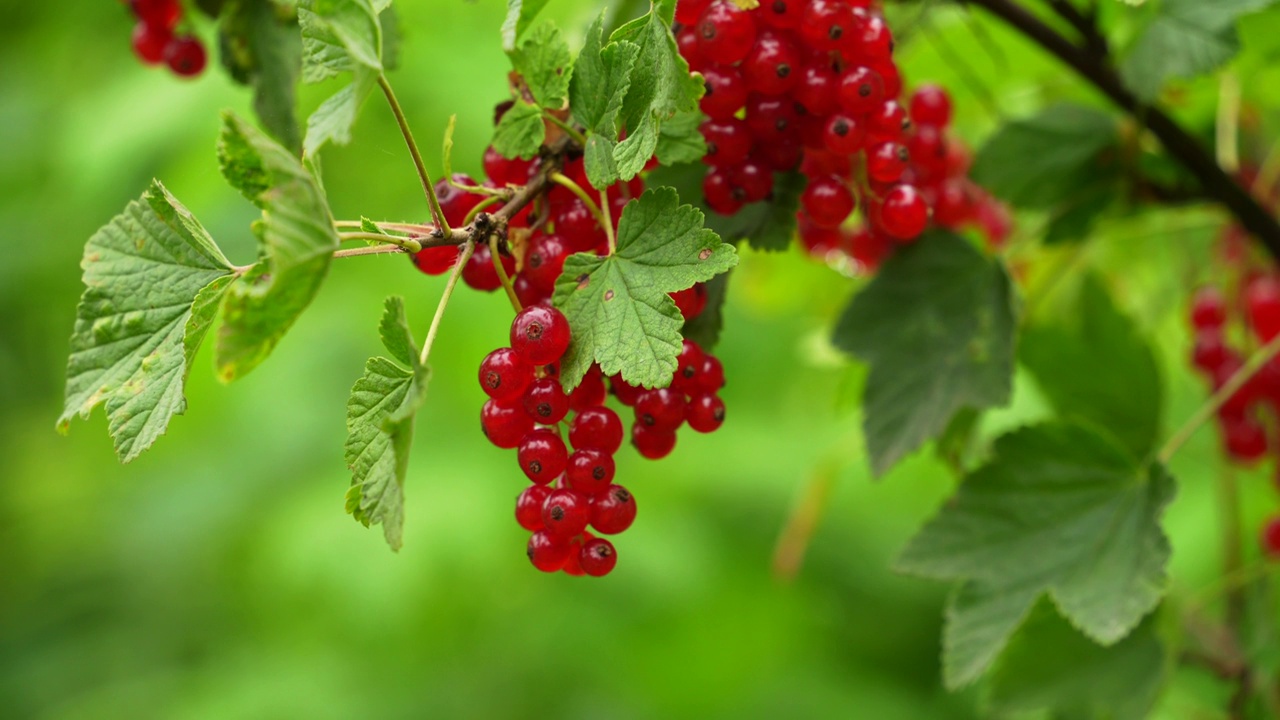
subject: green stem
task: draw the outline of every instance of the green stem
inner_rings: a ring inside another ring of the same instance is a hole
[[[348,232],[339,234],[341,241],[356,240],[377,240],[395,245],[409,252],[418,252],[421,248],[421,244],[416,240],[409,238],[402,238],[395,236],[377,233],[363,232]]]
[[[486,208],[502,200],[502,198],[496,195],[485,198],[472,209],[465,218],[463,225],[468,226],[473,222],[476,216]]]
[[[385,75],[379,73],[378,82],[388,102],[400,128],[411,155],[425,192],[433,219],[439,231],[446,235],[450,233],[450,228],[442,211],[431,180],[422,157],[402,109]]]
[[[551,181],[573,192],[584,204],[603,229],[607,236],[611,255],[614,250],[615,243],[612,223],[607,210],[607,193],[601,197],[606,201],[602,205],[598,205],[580,185],[560,172],[555,172],[548,175]]]
[[[544,119],[556,125],[562,130],[581,147],[585,148],[587,143],[585,136],[570,125],[545,109],[542,109],[541,113]]]
[[[350,257],[407,252],[406,248],[393,244],[387,244],[383,245],[371,246],[334,251],[332,257],[336,259]]]
[[[610,255],[616,254],[616,242],[613,224],[611,216],[610,204],[606,191],[602,195],[601,212],[605,221],[603,225],[607,240]]]
[[[489,238],[488,243],[491,253],[491,258],[500,281],[516,313],[519,313],[523,307],[516,294],[511,280],[502,264],[499,253],[498,246],[498,236],[492,233]]]
[[[406,223],[374,222],[373,224],[382,230],[390,230],[400,232],[422,235],[433,233],[437,228],[433,225],[412,224]],[[344,228],[363,228],[365,224],[361,221],[355,220],[335,220],[333,224],[336,228],[340,230]]]
[[[420,364],[425,365],[428,360],[431,349],[438,334],[439,328],[446,308],[453,293],[462,270],[466,265],[474,251],[475,247],[474,243],[467,242],[464,246],[463,251],[454,266],[432,321],[420,355]]]

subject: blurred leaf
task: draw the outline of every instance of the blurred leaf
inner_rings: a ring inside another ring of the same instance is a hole
[[[223,63],[235,79],[253,86],[255,111],[263,127],[282,144],[296,153],[301,153],[302,140],[295,111],[296,87],[301,69],[301,40],[296,16],[289,15],[282,17],[273,0],[234,0],[226,4],[219,27],[219,35]]]
[[[1169,543],[1160,526],[1160,516],[1174,494],[1174,482],[1161,465],[1139,466],[1124,449],[1090,427],[1069,423],[1050,423],[1018,430],[996,440],[993,460],[967,477],[951,501],[912,539],[895,564],[898,570],[930,578],[976,581],[983,594],[1001,602],[1001,615],[1019,614],[1010,599],[999,599],[1000,592],[1023,599],[1047,592],[1064,615],[1096,641],[1112,645],[1129,633],[1158,603],[1165,590]],[[952,613],[979,612],[991,618],[994,608],[988,603],[953,606]],[[999,637],[987,624],[982,643],[991,644]],[[985,627],[971,618],[964,622],[971,627]]]
[[[229,381],[245,375],[266,358],[295,320],[310,303],[326,275],[333,251],[340,245],[326,198],[314,179],[293,154],[239,118],[227,112],[219,144],[219,157],[223,173],[229,182],[263,210],[263,218],[255,227],[263,258],[226,296],[224,322],[217,339],[216,361],[221,379]]]
[[[233,279],[232,267],[195,217],[156,180],[147,191],[87,241],[82,262],[84,287],[70,344],[64,408],[57,425],[64,434],[77,414],[86,419],[94,407],[105,402],[109,431],[117,454],[123,463],[134,459],[164,433],[172,416],[185,413],[186,401],[183,392],[189,366],[215,316],[219,299]]]
[[[1114,178],[1104,178],[1099,181],[1078,188],[1056,208],[1046,229],[1043,241],[1046,245],[1082,241],[1087,239],[1099,219],[1111,206],[1122,191],[1121,184]]]
[[[1020,207],[1049,208],[1072,197],[1081,188],[1106,178],[1098,159],[1105,149],[1119,146],[1118,126],[1113,116],[1080,105],[1060,104],[1044,110],[1036,117],[1007,123],[978,151],[971,174],[973,179],[998,197]]]
[[[324,101],[308,118],[304,149],[305,155],[315,155],[328,141],[344,146],[350,142],[352,129],[361,109],[377,82],[377,76],[374,72],[364,68],[358,68],[354,71],[352,82]]]
[[[352,83],[324,102],[308,120],[304,148],[307,155],[315,155],[328,141],[344,144],[350,141],[350,132],[360,109],[383,71],[383,29],[379,14],[389,6],[389,0],[300,0],[298,14],[302,36],[303,58],[303,80],[313,83],[347,72],[353,73]]]
[[[989,701],[992,710],[1000,714],[1048,709],[1060,713],[1077,713],[1084,717],[1118,720],[1139,720],[1148,717],[1163,684],[1166,650],[1155,634],[1153,621],[1148,620],[1123,640],[1109,647],[1100,646],[1069,625],[1046,603],[1041,603],[1014,637],[993,673]]]
[[[1138,459],[1145,458],[1153,449],[1159,438],[1162,403],[1159,373],[1154,352],[1132,324],[1114,305],[1100,279],[1091,273],[1084,279],[1075,305],[1068,310],[1060,324],[1025,329],[1019,353],[1020,360],[1034,376],[1039,386],[1061,415],[1083,419],[1109,431]]]
[[[504,114],[495,129],[492,144],[495,150],[505,157],[528,159],[537,155],[545,139],[545,125],[540,109],[521,100],[517,100]]]
[[[401,47],[403,40],[398,12],[395,5],[389,3],[379,16],[379,20],[382,33],[382,62],[384,71],[389,72],[397,69],[400,65]]]
[[[1008,276],[1000,262],[987,258],[960,237],[936,231],[894,253],[864,290],[855,296],[838,323],[832,343],[871,365],[864,403],[864,428],[873,472],[879,476],[928,439],[938,436],[963,408],[978,409],[1006,404],[1010,396],[1014,366],[1015,302]]]
[[[572,58],[567,44],[561,36],[560,30],[549,20],[540,24],[520,42],[517,48],[509,53],[514,70],[520,74],[533,97],[541,107],[553,110],[559,110],[568,99],[570,82],[573,71]]]
[[[1156,15],[1142,33],[1122,63],[1121,74],[1127,84],[1145,101],[1153,101],[1169,78],[1188,78],[1207,73],[1225,64],[1240,51],[1240,43],[1235,24],[1243,16],[1275,4],[1276,0],[1216,0],[1212,3],[1201,0],[1164,0],[1158,7]]]
[[[639,46],[639,53],[632,72],[630,87],[623,102],[622,119],[629,136],[616,147],[614,155],[622,179],[629,179],[639,173],[656,150],[662,124],[681,111],[696,111],[704,88],[701,77],[690,73],[689,65],[680,55],[670,30],[675,4],[674,0],[659,0],[646,15],[623,25],[610,36],[612,41],[629,41]]]
[[[937,440],[935,451],[936,455],[955,471],[963,471],[965,458],[978,430],[982,414],[971,408],[965,408],[956,413]]]
[[[706,304],[702,312],[691,320],[686,321],[682,329],[683,337],[695,341],[705,350],[712,350],[718,343],[723,324],[723,308],[727,295],[728,281],[732,273],[726,272],[715,276],[705,283],[706,294]]]
[[[699,129],[704,117],[700,111],[682,111],[666,122],[662,126],[655,152],[660,163],[667,165],[682,163],[694,163],[700,161],[707,151],[705,139]]]
[[[669,293],[688,288],[726,271],[737,263],[736,251],[703,225],[704,215],[691,205],[680,205],[676,192],[670,188],[651,189],[625,207],[618,227],[616,252],[605,257],[580,252],[569,257],[557,283],[553,302],[569,319],[573,340],[561,364],[561,380],[566,390],[575,389],[593,362],[599,363],[605,375],[621,374],[628,383],[651,388],[669,385],[682,344],[680,329],[683,319]]]
[[[518,41],[523,35],[539,12],[545,7],[549,0],[507,0],[507,13],[501,29],[504,51],[510,51],[515,48]]]
[[[1036,600],[1043,592],[1041,585],[1034,581],[1015,587],[1005,583],[969,580],[957,584],[949,598],[945,614],[942,663],[944,683],[948,689],[955,690],[973,682],[983,675],[1006,646],[1010,637],[1027,616]]]
[[[380,334],[387,351],[407,368],[383,357],[373,357],[366,363],[364,375],[355,384],[348,402],[345,458],[354,476],[346,497],[346,510],[365,526],[381,523],[387,543],[395,552],[401,548],[403,533],[403,487],[412,440],[416,412],[424,403],[430,372],[419,361],[417,348],[410,333],[401,297],[388,297],[380,326]]]

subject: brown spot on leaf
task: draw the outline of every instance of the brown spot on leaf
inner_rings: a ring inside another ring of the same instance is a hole
[[[604,292],[604,299],[606,302],[612,300],[615,296],[615,292],[611,289]]]
[[[582,290],[586,288],[589,284],[590,276],[587,274],[581,274],[577,279],[577,289]]]
[[[700,251],[698,256],[699,260],[704,261],[710,258],[713,253],[712,248],[705,248]]]

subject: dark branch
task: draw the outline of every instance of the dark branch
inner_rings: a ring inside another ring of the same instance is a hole
[[[1198,179],[1207,194],[1227,207],[1241,225],[1257,238],[1276,259],[1280,259],[1280,224],[1238,183],[1219,166],[1213,157],[1196,139],[1158,107],[1145,105],[1126,87],[1112,67],[1104,60],[1094,55],[1085,47],[1076,45],[1013,0],[961,0],[969,4],[984,8],[1060,59],[1100,90],[1118,106],[1146,123],[1146,127],[1159,139],[1167,151]]]
[[[1092,12],[1088,15],[1082,12],[1069,0],[1049,0],[1049,4],[1056,13],[1074,27],[1084,40],[1086,48],[1097,58],[1105,58],[1109,53],[1109,48],[1107,40],[1101,33],[1096,23],[1096,17]]]

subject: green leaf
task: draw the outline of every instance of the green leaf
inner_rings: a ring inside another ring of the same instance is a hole
[[[688,64],[679,54],[670,26],[674,9],[674,0],[661,0],[653,5],[649,13],[618,28],[609,38],[613,41],[627,41],[639,46],[639,51],[635,65],[644,71],[631,73],[631,85],[624,99],[621,116],[629,137],[616,147],[614,154],[622,179],[629,179],[639,173],[656,150],[662,124],[681,111],[695,111],[704,89],[701,76],[691,75]]]
[[[269,355],[286,331],[310,303],[326,275],[332,255],[339,243],[327,201],[317,182],[295,156],[244,121],[227,112],[219,144],[219,157],[225,178],[263,210],[263,218],[255,227],[263,259],[226,295],[224,322],[217,339],[216,360],[220,377],[227,382],[248,373]]]
[[[518,99],[513,106],[507,110],[495,129],[492,145],[499,153],[506,157],[528,159],[536,156],[545,139],[545,124],[539,108]]]
[[[353,387],[348,404],[345,458],[354,476],[346,497],[346,510],[367,527],[373,524],[382,524],[386,541],[397,552],[402,545],[403,515],[403,485],[407,469],[416,413],[425,400],[430,373],[418,360],[418,351],[409,330],[401,297],[387,298],[379,332],[388,352],[403,365],[382,357],[371,358],[366,364],[364,374]]]
[[[1160,436],[1160,422],[1162,400],[1159,371],[1153,350],[1132,324],[1114,305],[1100,279],[1088,274],[1082,283],[1077,300],[1064,314],[1059,325],[1034,326],[1026,330],[1019,352],[1020,360],[1034,376],[1040,388],[1061,415],[1083,419],[1109,431],[1137,458],[1144,458],[1153,450]]]
[[[1074,629],[1045,603],[1041,603],[1012,641],[993,673],[989,701],[991,710],[1000,715],[1046,709],[1059,713],[1117,720],[1140,720],[1148,716],[1158,697],[1164,680],[1166,650],[1154,631],[1154,624],[1150,619],[1123,640],[1110,647],[1099,646]]]
[[[681,332],[684,338],[695,341],[705,350],[712,350],[718,343],[723,324],[723,307],[727,296],[728,282],[731,273],[727,272],[715,276],[705,283],[706,294],[706,304],[702,312],[691,320],[685,322]]]
[[[605,135],[589,132],[583,158],[585,171],[589,182],[593,187],[603,190],[618,182],[620,177],[617,165],[613,156],[613,152],[616,147],[616,143]]]
[[[910,542],[895,564],[897,569],[922,576],[978,583],[952,605],[948,633],[967,640],[962,655],[946,664],[965,669],[954,676],[966,679],[994,653],[982,651],[1003,641],[999,618],[1022,614],[1038,594],[1046,593],[1073,624],[1099,643],[1112,644],[1124,637],[1157,605],[1165,590],[1169,544],[1160,526],[1161,514],[1174,495],[1174,481],[1161,466],[1140,467],[1126,450],[1090,427],[1072,423],[1051,423],[1017,430],[996,440],[993,460],[964,479],[956,494]],[[1020,609],[1014,598],[1031,599]],[[963,645],[952,638],[949,648]]]
[[[576,121],[591,133],[605,135],[609,141],[616,141],[618,133],[617,120],[631,82],[631,76],[640,50],[639,46],[626,41],[603,44],[603,14],[588,29],[585,42],[575,66],[569,89],[570,106]]]
[[[315,155],[327,143],[332,142],[343,146],[350,142],[352,129],[363,105],[371,93],[377,82],[377,74],[365,68],[358,68],[354,72],[352,82],[334,94],[318,107],[308,119],[304,147],[305,155]]]
[[[185,413],[184,385],[193,358],[216,313],[218,300],[234,278],[231,266],[196,218],[156,180],[147,191],[88,240],[81,265],[85,290],[81,298],[71,341],[64,409],[57,424],[64,434],[77,414],[86,419],[94,407],[105,402],[109,430],[117,454],[123,463],[134,459],[164,433],[172,416]]]
[[[1160,4],[1156,15],[1138,38],[1121,66],[1121,74],[1126,83],[1144,101],[1153,101],[1169,78],[1190,78],[1210,72],[1225,64],[1240,51],[1240,43],[1236,27],[1240,17],[1275,4],[1276,0],[1216,0],[1212,3],[1201,0],[1166,0]]]
[[[509,53],[514,70],[520,74],[533,97],[542,107],[557,110],[563,107],[568,97],[571,78],[573,72],[572,59],[568,46],[557,27],[548,21],[539,24],[515,49]]]
[[[1034,117],[1005,124],[982,148],[975,159],[971,175],[974,180],[995,195],[1020,207],[1033,208],[1049,208],[1072,197],[1081,188],[1104,180],[1116,172],[1114,165],[1105,162],[1102,151],[1119,146],[1118,126],[1113,116],[1087,107],[1069,104],[1060,104],[1046,109]]]
[[[1006,646],[1010,636],[1022,623],[1042,591],[1040,584],[1034,581],[1017,586],[979,581],[964,581],[955,587],[947,603],[943,639],[943,670],[944,684],[948,689],[955,690],[968,685],[983,675]]]
[[[219,27],[219,35],[222,61],[234,78],[254,88],[254,109],[263,127],[283,145],[296,153],[301,151],[302,140],[295,111],[295,89],[301,70],[302,45],[296,15],[291,12],[282,12],[272,0],[237,0],[226,5]]]
[[[662,125],[655,153],[660,163],[666,165],[681,163],[692,163],[700,161],[707,151],[705,139],[700,131],[703,115],[698,111],[682,111]]]
[[[956,413],[965,408],[979,409],[1003,405],[1010,398],[1014,365],[1016,303],[1007,273],[999,261],[986,257],[960,237],[944,232],[933,232],[895,252],[872,281],[853,300],[837,324],[833,341],[837,347],[858,356],[871,366],[864,397],[864,428],[873,471],[879,476],[922,443],[941,434]]]
[[[1107,177],[1076,189],[1056,207],[1045,231],[1043,242],[1047,245],[1082,241],[1087,239],[1098,221],[1123,193],[1123,186],[1118,177]]]
[[[304,148],[308,155],[316,153],[326,142],[349,143],[351,129],[361,107],[385,68],[383,61],[383,21],[379,16],[389,5],[389,0],[300,0],[298,11],[303,47],[303,79],[311,84],[347,72],[353,73],[353,82],[327,100],[308,120]]]
[[[680,205],[676,192],[670,188],[650,189],[625,207],[618,228],[616,253],[603,257],[580,252],[567,258],[552,301],[569,319],[573,340],[561,364],[561,380],[567,391],[577,386],[594,361],[599,364],[606,375],[621,374],[628,383],[651,388],[669,385],[681,344],[681,314],[668,294],[711,279],[737,264],[736,251],[703,225],[703,213],[689,205]]]
[[[501,29],[504,51],[510,51],[516,47],[518,41],[529,27],[538,14],[547,4],[549,0],[507,0],[507,13]]]

